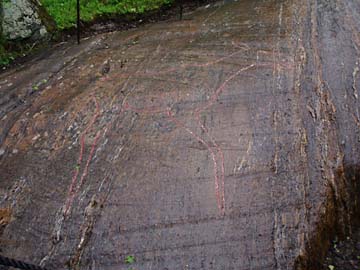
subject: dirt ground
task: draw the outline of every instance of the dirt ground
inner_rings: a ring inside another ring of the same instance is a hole
[[[345,239],[340,241],[335,238],[332,242],[332,244],[326,256],[324,264],[324,269],[332,269],[337,270],[335,269],[348,270],[355,270],[359,269],[360,265],[360,231],[358,227],[355,232],[350,236],[346,237]]]
[[[175,19],[143,26],[129,31],[105,33],[83,39],[80,47],[68,42],[60,43],[46,53],[0,75],[0,216],[0,247],[3,255],[58,269],[175,270],[319,269],[337,263],[326,259],[328,248],[334,248],[334,235],[346,235],[353,230],[359,215],[360,135],[359,90],[360,76],[360,3],[356,0],[239,0],[235,1],[221,1],[185,14],[182,21]]]

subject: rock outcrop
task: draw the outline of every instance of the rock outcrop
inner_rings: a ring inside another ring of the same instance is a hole
[[[3,37],[8,40],[13,41],[28,39],[35,40],[42,39],[48,37],[48,34],[55,30],[55,23],[50,17],[45,10],[37,0],[13,0],[9,1],[3,1],[1,27]]]
[[[360,212],[360,20],[360,2],[356,0],[241,0],[217,3],[185,16],[183,21],[174,20],[145,26],[125,32],[115,32],[85,38],[79,46],[63,43],[20,68],[0,74],[0,208],[4,214],[0,244],[2,255],[42,265],[52,269],[95,269],[118,270],[140,269],[199,270],[309,270],[320,269],[332,236],[340,232],[349,233]],[[134,263],[126,263],[131,255]]]

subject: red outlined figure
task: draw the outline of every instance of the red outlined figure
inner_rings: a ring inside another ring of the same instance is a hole
[[[157,114],[164,114],[168,116],[169,120],[175,123],[177,127],[182,129],[206,147],[210,154],[213,164],[214,181],[217,206],[221,214],[225,216],[225,207],[226,203],[225,196],[225,163],[223,151],[214,138],[210,134],[206,127],[200,121],[201,114],[211,107],[217,100],[228,84],[243,72],[256,66],[255,64],[251,64],[240,69],[226,78],[223,83],[219,86],[204,104],[199,104],[192,110],[192,114],[203,133],[203,135],[199,135],[188,127],[178,119],[177,120],[175,113],[169,108],[172,106],[166,103],[165,98],[169,103],[170,99],[173,105],[176,99],[170,97],[165,97],[169,92],[161,93],[155,98],[161,102],[157,102],[156,106],[142,106],[142,108],[134,106],[128,101],[129,95],[127,95],[123,101],[122,110],[135,112],[139,114],[148,114],[152,115]],[[208,67],[214,65],[232,57],[240,53],[240,51],[250,49],[243,44],[241,48],[242,49],[223,57],[203,64],[193,64],[181,65],[177,68],[172,68],[158,72],[134,73],[141,78],[146,78],[152,76],[157,76],[161,74],[168,74],[172,72],[177,72],[183,69],[197,67]],[[147,96],[145,96],[149,100],[153,99],[151,97]],[[207,89],[211,90],[208,86]]]
[[[227,77],[222,83],[204,103],[200,103],[191,110],[185,111],[192,115],[195,122],[204,134],[200,135],[192,130],[177,118],[175,113],[171,108],[176,102],[178,98],[174,95],[174,89],[160,94],[156,96],[146,96],[145,103],[143,106],[135,106],[130,103],[129,97],[134,95],[136,91],[132,90],[124,97],[118,116],[109,123],[100,131],[98,131],[93,141],[88,157],[79,180],[80,166],[83,161],[85,136],[93,126],[100,113],[99,105],[96,99],[93,98],[96,108],[94,116],[80,137],[80,146],[78,162],[69,189],[64,211],[65,218],[68,214],[75,196],[80,190],[88,173],[89,167],[94,154],[97,143],[100,138],[101,134],[106,134],[113,122],[121,114],[127,111],[134,112],[140,114],[146,114],[150,115],[163,114],[179,128],[183,130],[206,147],[210,154],[213,164],[213,168],[215,191],[215,195],[217,206],[221,214],[225,216],[225,208],[226,204],[225,195],[225,165],[224,154],[220,146],[212,136],[200,119],[202,114],[216,103],[219,97],[225,89],[228,84],[243,72],[257,66],[252,64],[239,69]],[[201,64],[183,64],[178,67],[166,69],[158,72],[150,72],[146,71],[140,72],[141,66],[133,73],[119,75],[127,78],[121,89],[128,87],[131,80],[140,78],[147,79],[164,74],[174,73],[189,68],[206,68],[218,64],[239,54],[243,51],[250,48],[245,44],[241,44],[233,47],[239,49],[234,52],[220,58]],[[156,99],[155,105],[146,106],[146,101]],[[179,83],[179,81],[169,79],[164,80],[167,82]],[[117,94],[112,98],[111,107],[117,95]],[[206,87],[210,92],[210,87]]]
[[[172,121],[179,127],[183,129],[204,145],[208,150],[212,156],[215,182],[215,194],[217,202],[218,207],[222,215],[223,214],[225,213],[225,205],[224,190],[224,186],[219,187],[219,177],[217,157],[216,154],[210,145],[202,138],[190,129],[183,124],[183,123],[176,119],[170,109],[169,109],[167,114],[171,120]],[[221,173],[220,180],[224,179],[223,178],[223,175]]]
[[[215,139],[211,136],[206,127],[201,123],[200,116],[204,111],[212,106],[217,100],[222,92],[224,91],[227,84],[241,73],[256,66],[253,64],[240,69],[238,71],[226,78],[224,82],[216,89],[214,93],[209,99],[204,106],[195,109],[195,118],[200,127],[209,139],[210,143],[206,142],[204,138],[203,138],[187,127],[185,125],[175,118],[173,113],[169,109],[168,115],[178,126],[183,128],[187,132],[200,142],[207,148],[210,153],[212,157],[214,169],[215,193],[216,198],[218,207],[222,215],[225,215],[225,208],[226,204],[225,195],[225,164],[224,155],[222,150],[220,146],[216,143]]]

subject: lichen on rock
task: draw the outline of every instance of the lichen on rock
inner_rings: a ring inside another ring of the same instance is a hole
[[[54,30],[54,24],[49,16],[43,15],[45,11],[37,1],[25,0],[11,0],[3,3],[2,31],[4,38],[12,41],[17,40],[30,39],[35,40],[42,39],[48,36],[48,33]]]

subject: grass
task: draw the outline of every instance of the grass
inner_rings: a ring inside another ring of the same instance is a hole
[[[129,14],[142,14],[146,12],[158,9],[163,6],[172,4],[175,0],[80,0],[81,10],[81,20],[85,22],[93,21],[95,18],[103,16],[119,16]],[[76,0],[39,0],[56,23],[58,31],[74,27],[76,24]],[[30,45],[17,44],[20,46],[15,46],[15,50],[11,45],[9,50],[9,44],[0,35],[0,69],[11,63],[14,59],[25,55],[32,51],[33,47]],[[0,1],[0,9],[2,4],[9,2],[9,0]]]
[[[132,264],[136,261],[134,256],[130,255],[125,258],[125,263],[128,264]]]
[[[157,9],[165,5],[171,4],[174,0],[80,0],[81,10],[81,20],[87,22],[91,21],[100,16],[121,15],[132,13],[133,14],[141,14],[145,12]],[[76,0],[41,0],[41,2],[55,21],[59,30],[70,28],[75,26],[76,22]]]
[[[2,41],[0,36],[0,70],[3,70],[16,59],[22,57],[23,57],[37,51],[43,47],[45,47],[38,44],[22,43],[7,42],[3,40]]]
[[[14,57],[13,53],[10,53],[5,50],[4,46],[0,43],[0,67],[8,65],[12,60],[13,62],[15,55]]]
[[[6,42],[0,34],[0,67],[2,67],[7,65],[13,61],[17,56],[17,53],[15,52],[8,51],[6,48]]]

